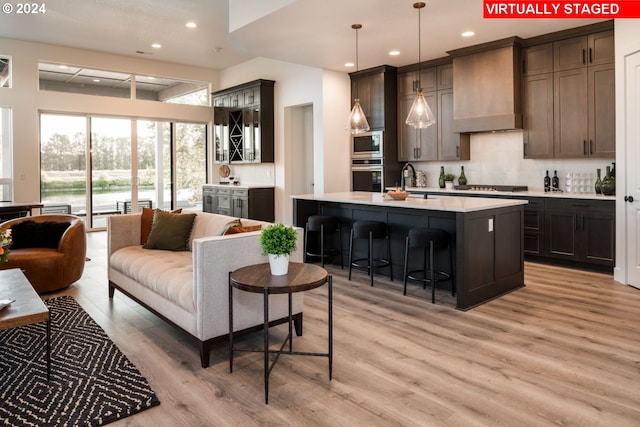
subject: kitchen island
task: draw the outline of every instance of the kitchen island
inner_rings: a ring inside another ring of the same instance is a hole
[[[336,216],[342,224],[342,248],[349,248],[349,236],[352,223],[358,220],[375,220],[389,224],[394,279],[402,280],[405,244],[405,238],[412,227],[431,227],[445,230],[451,235],[454,253],[454,273],[457,293],[456,308],[467,310],[520,287],[524,286],[523,229],[525,200],[466,197],[408,198],[399,202],[381,193],[357,192],[293,195],[294,202],[294,221],[296,226],[304,227],[309,216],[318,214]],[[343,253],[343,262],[348,265],[348,250]],[[436,264],[441,264],[446,258],[436,258]],[[416,269],[418,264],[409,266]],[[446,257],[446,253],[437,255]]]

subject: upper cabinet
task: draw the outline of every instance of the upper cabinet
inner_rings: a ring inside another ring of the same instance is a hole
[[[372,131],[384,131],[383,146],[383,159],[385,166],[385,181],[396,182],[400,173],[397,155],[397,92],[398,88],[397,77],[397,68],[390,66],[384,65],[348,74],[351,79],[351,102],[350,109],[353,105],[353,99],[360,99],[361,106]]]
[[[274,81],[261,79],[213,93],[214,113],[214,162],[219,163],[247,163],[274,162]]]
[[[615,79],[614,34],[611,29],[534,45],[524,48],[522,52],[522,96],[524,123],[524,158],[615,158]]]
[[[397,69],[387,65],[350,73],[351,81],[351,101],[357,97],[360,101],[361,106],[370,126],[371,130],[384,130],[387,135],[391,130],[395,131],[396,102],[397,82]],[[385,143],[387,137],[385,134]]]
[[[521,40],[517,36],[505,39],[448,52],[453,58],[453,77],[454,97],[453,130],[457,132],[479,132],[518,129],[522,128],[520,77],[521,79],[520,66]]]
[[[405,67],[398,75],[398,161],[461,160],[469,160],[469,135],[453,132],[453,65],[449,62],[440,65],[427,66],[418,70],[416,65]],[[405,121],[419,88],[423,89],[425,98],[436,118],[436,123],[425,129],[416,129],[406,124]]]

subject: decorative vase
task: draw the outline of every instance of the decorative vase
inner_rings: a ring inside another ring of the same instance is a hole
[[[289,255],[268,254],[269,261],[271,273],[273,275],[286,275],[288,272],[289,259]]]
[[[459,177],[458,180],[459,185],[466,185],[467,183],[467,179],[464,172],[464,166],[461,166],[461,172]]]
[[[603,195],[615,195],[615,178],[611,176],[611,167],[607,165],[606,170],[606,174],[601,184],[601,191]]]
[[[439,178],[439,187],[441,188],[445,188],[445,184],[444,177],[445,173],[444,170],[444,166],[441,166],[441,168]]]
[[[423,171],[417,171],[416,174],[416,183],[417,187],[427,187],[427,177],[425,172]]]
[[[595,193],[598,194],[602,194],[601,187],[602,183],[601,174],[601,170],[599,167],[597,170],[597,177],[595,183]]]

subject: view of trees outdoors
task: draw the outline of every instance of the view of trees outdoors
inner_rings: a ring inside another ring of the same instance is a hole
[[[91,181],[93,213],[116,211],[116,203],[131,199],[131,174],[138,175],[138,200],[153,200],[153,207],[171,208],[172,193],[170,189],[175,188],[177,197],[175,206],[201,208],[202,186],[206,181],[206,125],[194,123],[138,121],[137,158],[137,171],[132,173],[131,138],[132,120],[126,118],[114,119],[89,117],[92,133],[91,142]],[[71,204],[72,212],[83,214],[87,209],[87,163],[88,138],[86,134],[86,116],[70,116],[41,114],[41,199],[44,204]],[[170,143],[172,131],[175,135],[174,161],[175,173],[172,178],[171,169],[172,152]]]

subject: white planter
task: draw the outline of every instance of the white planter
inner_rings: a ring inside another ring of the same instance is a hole
[[[454,184],[453,181],[445,181],[445,188],[448,189],[453,189]]]
[[[286,275],[288,272],[289,259],[289,255],[282,255],[268,254],[269,264],[270,262],[271,275]]]

